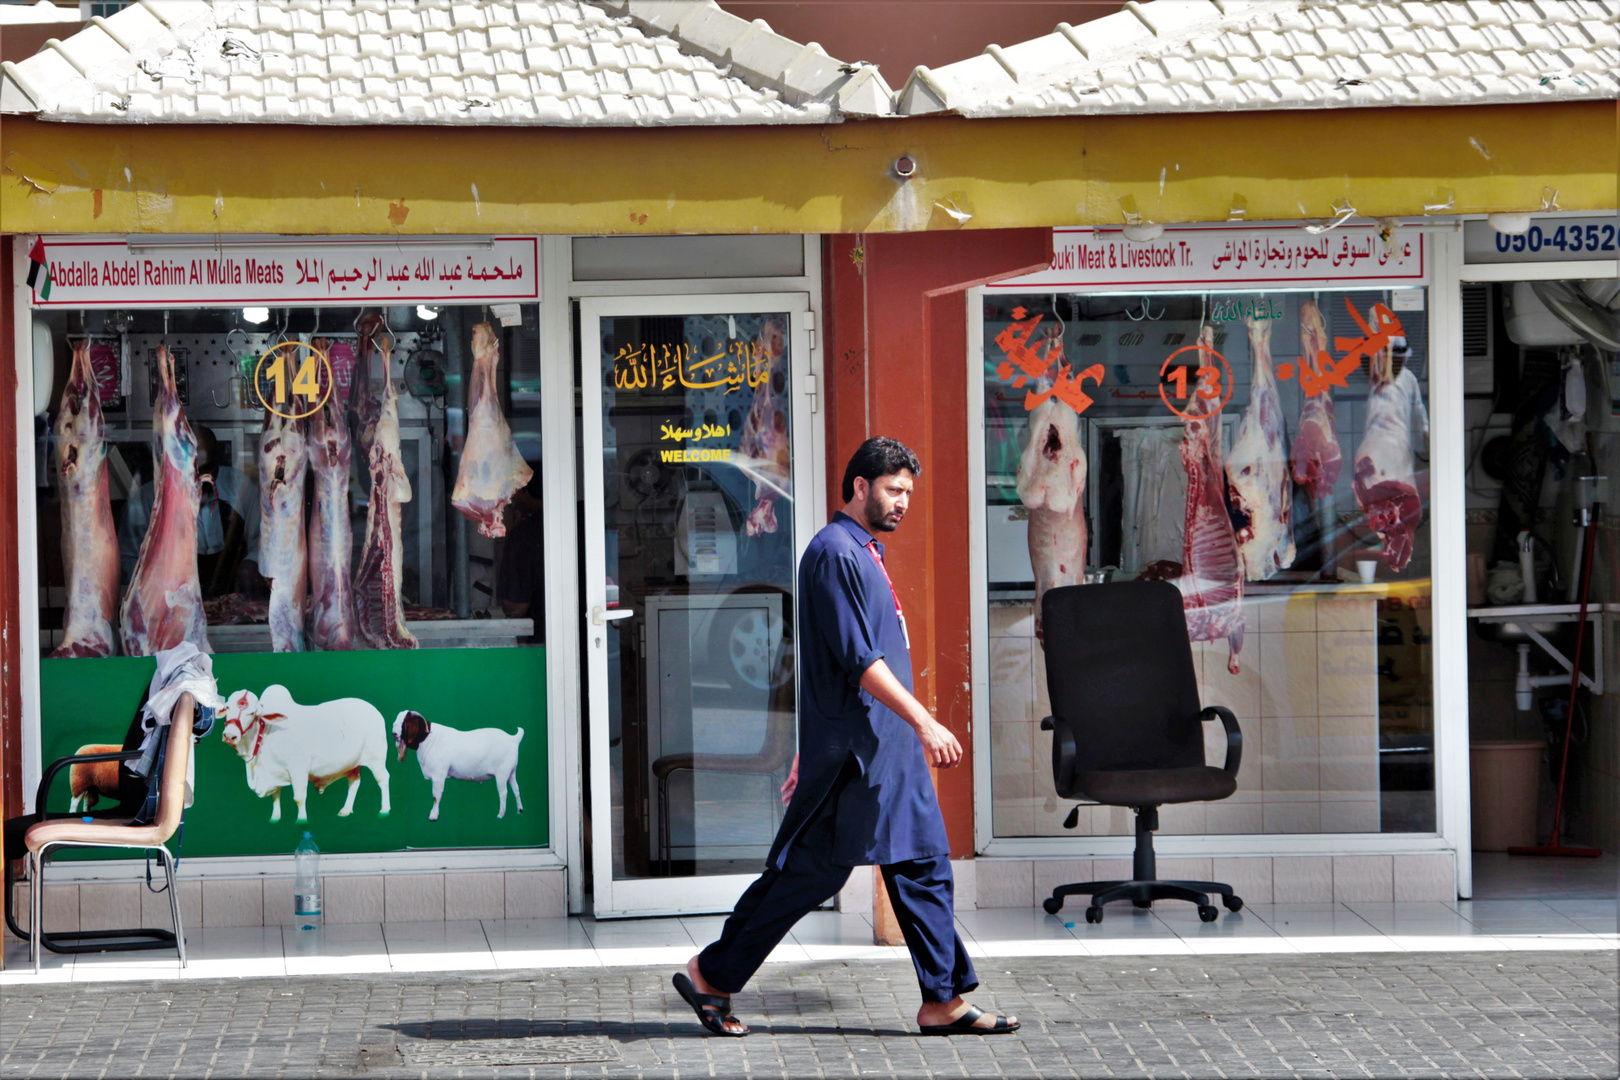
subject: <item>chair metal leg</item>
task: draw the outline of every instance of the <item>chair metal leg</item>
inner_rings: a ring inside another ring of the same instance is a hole
[[[31,954],[34,972],[37,976],[41,971],[42,936],[42,884],[43,850],[29,853],[30,901],[31,912],[29,930]]]
[[[176,946],[178,951],[180,964],[183,969],[187,967],[184,934],[181,919],[177,890],[174,857],[165,846],[159,845],[158,851],[165,870]]]

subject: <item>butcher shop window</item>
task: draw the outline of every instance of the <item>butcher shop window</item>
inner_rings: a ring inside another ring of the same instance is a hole
[[[1038,618],[1038,597],[1050,587],[1108,580],[1171,579],[1184,593],[1202,701],[1232,707],[1243,723],[1247,743],[1237,793],[1227,800],[1162,808],[1162,832],[1182,834],[1432,832],[1434,828],[1427,399],[1430,367],[1426,289],[1411,288],[1118,295],[987,293],[984,299],[985,504],[990,646],[994,834],[1003,837],[1069,836],[1047,772],[1045,653]],[[1133,822],[1125,809],[1081,806],[1080,835],[1131,834]],[[1214,727],[1207,760],[1221,761],[1223,734]]]
[[[198,801],[209,809],[187,828],[186,855],[286,854],[309,828],[326,852],[369,852],[425,848],[540,847],[549,843],[540,467],[540,362],[537,305],[423,303],[382,308],[253,307],[115,310],[35,309],[36,355],[51,358],[49,405],[36,427],[42,745],[44,760],[118,741],[153,672],[151,654],[187,641],[211,652],[226,722],[197,749]],[[74,789],[75,804],[110,813],[105,793]]]
[[[187,639],[215,653],[375,650],[540,644],[544,635],[538,477],[540,427],[537,307],[529,306],[494,319],[481,307],[425,306],[381,309],[246,309],[43,312],[35,317],[55,359],[51,405],[38,430],[41,653],[59,657],[147,655]]]

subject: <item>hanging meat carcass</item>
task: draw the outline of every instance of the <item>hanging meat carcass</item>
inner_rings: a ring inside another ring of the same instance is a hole
[[[1410,368],[1403,365],[1398,374],[1394,370],[1393,348],[1387,345],[1372,356],[1369,373],[1371,388],[1367,402],[1364,435],[1354,457],[1353,490],[1360,509],[1366,514],[1369,526],[1381,537],[1384,557],[1392,571],[1402,571],[1411,559],[1422,508],[1414,467],[1414,418],[1427,437],[1427,415],[1420,384]],[[1375,310],[1375,321],[1381,314]]]
[[[260,572],[271,582],[267,613],[273,652],[304,652],[303,624],[309,572],[305,523],[305,481],[308,470],[308,459],[302,421],[279,415],[267,408],[259,443],[260,539],[258,556]]]
[[[1270,351],[1271,320],[1251,318],[1246,320],[1252,358],[1252,370],[1249,400],[1225,465],[1228,508],[1232,516],[1247,581],[1263,581],[1292,565],[1295,555],[1292,521],[1292,484],[1280,396]]]
[[[402,463],[397,395],[393,387],[388,344],[377,342],[383,369],[382,390],[368,454],[370,481],[366,533],[353,585],[357,627],[363,640],[375,649],[419,648],[419,642],[405,625],[402,598],[403,543],[401,531],[401,505],[412,500],[411,487]],[[369,384],[369,367],[362,375]]]
[[[746,535],[753,536],[775,532],[779,529],[774,507],[777,499],[791,497],[790,443],[788,409],[785,327],[780,318],[766,318],[758,340],[753,347],[757,351],[750,365],[750,374],[764,370],[744,423],[739,445],[741,459],[737,463],[752,481],[756,502],[745,522]]]
[[[474,326],[471,345],[473,358],[468,401],[468,429],[451,503],[466,518],[476,523],[481,534],[495,539],[505,535],[504,509],[512,495],[530,481],[533,472],[519,452],[502,411],[497,372],[500,357],[498,338],[488,322]]]
[[[62,547],[67,593],[63,638],[52,657],[108,657],[116,654],[113,624],[118,604],[119,554],[111,506],[104,424],[99,389],[90,358],[89,341],[75,342],[70,374],[61,399],[54,429],[61,512]]]
[[[1180,574],[1142,575],[1172,577],[1182,596],[1191,641],[1215,641],[1225,637],[1229,643],[1228,670],[1237,674],[1244,634],[1243,599],[1243,561],[1226,503],[1226,480],[1222,462],[1220,398],[1206,399],[1194,393],[1183,419],[1184,430],[1181,453],[1187,481],[1183,558]],[[1200,330],[1198,342],[1208,350],[1213,347],[1213,328],[1207,325]]]
[[[159,388],[153,411],[154,459],[153,502],[150,521],[120,613],[122,644],[126,656],[147,656],[189,640],[203,651],[210,651],[197,565],[197,521],[201,496],[196,468],[197,441],[185,417],[177,391],[175,357],[161,345],[155,353]]]
[[[306,438],[314,492],[307,539],[310,589],[309,640],[313,648],[328,652],[356,648],[353,596],[351,582],[352,536],[350,510],[351,439],[336,391],[309,420]]]
[[[1087,460],[1081,440],[1078,414],[1054,395],[1038,406],[1030,415],[1029,441],[1022,454],[1017,477],[1017,492],[1028,513],[1028,546],[1035,577],[1035,636],[1045,644],[1040,607],[1046,590],[1083,581],[1088,540],[1083,498],[1087,480]]]
[[[1291,471],[1293,479],[1314,501],[1331,497],[1342,467],[1342,453],[1338,439],[1335,410],[1331,392],[1327,387],[1322,367],[1330,361],[1330,341],[1324,319],[1317,305],[1310,299],[1301,304],[1299,317],[1302,355],[1299,360],[1302,383],[1307,370],[1316,376],[1321,389],[1317,394],[1305,397],[1297,430],[1291,449]]]

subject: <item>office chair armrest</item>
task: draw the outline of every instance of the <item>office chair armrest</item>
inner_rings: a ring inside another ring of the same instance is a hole
[[[1235,778],[1239,770],[1242,753],[1242,733],[1234,713],[1224,706],[1210,706],[1203,709],[1200,716],[1201,721],[1207,722],[1218,717],[1221,720],[1227,736],[1227,752],[1223,769]]]
[[[74,755],[56,759],[47,767],[36,790],[35,812],[44,815],[47,796],[51,784],[56,775],[64,768],[77,764],[135,760],[141,756],[140,750]]]
[[[1050,731],[1054,729],[1053,717],[1047,716],[1040,721],[1040,729],[1044,731]]]

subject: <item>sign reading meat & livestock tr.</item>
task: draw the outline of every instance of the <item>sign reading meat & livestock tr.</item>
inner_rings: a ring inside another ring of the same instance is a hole
[[[988,285],[991,291],[1056,291],[1106,288],[1240,288],[1247,285],[1422,281],[1426,273],[1426,241],[1418,229],[1398,229],[1386,236],[1377,225],[1344,225],[1313,235],[1297,224],[1218,227],[1167,227],[1158,238],[1144,242],[1128,240],[1120,228],[1054,228],[1052,261],[1048,269]]]
[[[46,274],[37,275],[31,296],[36,307],[145,307],[243,304],[368,306],[396,303],[537,301],[540,297],[538,239],[531,237],[463,238],[403,238],[384,241],[283,238],[224,242],[211,237],[135,238],[42,237],[39,249]]]

